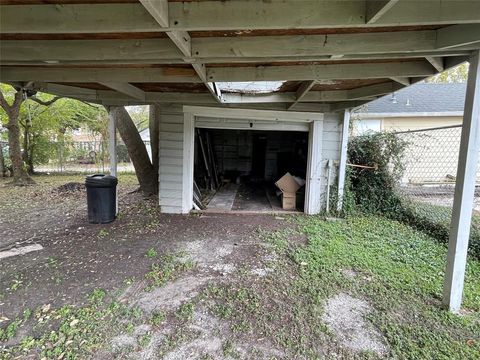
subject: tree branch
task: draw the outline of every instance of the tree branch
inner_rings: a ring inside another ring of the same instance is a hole
[[[2,92],[0,90],[0,105],[8,114],[10,110],[10,106],[6,100]]]
[[[94,105],[83,100],[75,99],[78,101],[95,109],[99,109],[101,106]]]
[[[33,96],[29,98],[29,99],[34,101],[39,104],[45,106],[49,106],[56,102],[58,100],[64,98],[62,97],[55,97],[51,100],[47,101],[43,101]]]
[[[18,111],[19,111],[21,105],[24,99],[23,95],[24,95],[22,90],[15,92],[15,94],[14,101],[11,107],[12,110],[15,109]]]

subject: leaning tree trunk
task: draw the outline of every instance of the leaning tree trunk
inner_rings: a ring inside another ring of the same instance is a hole
[[[157,120],[157,113],[159,105],[150,105],[149,122],[150,142],[152,158],[152,164],[156,175],[158,178],[159,170],[159,123]]]
[[[115,118],[118,131],[127,148],[128,153],[134,167],[140,186],[141,191],[148,195],[156,194],[158,187],[158,180],[144,143],[132,119],[124,107],[111,106],[108,110],[111,115]]]

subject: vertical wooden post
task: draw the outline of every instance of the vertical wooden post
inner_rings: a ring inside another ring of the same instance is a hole
[[[117,177],[117,154],[116,147],[117,143],[116,138],[116,120],[114,114],[111,112],[109,112],[108,133],[109,137],[108,141],[108,145],[110,164],[110,175]],[[116,215],[118,215],[118,187],[117,185],[116,202]]]
[[[342,128],[342,132],[341,149],[340,160],[338,174],[338,190],[337,211],[341,211],[343,207],[343,202],[346,172],[347,154],[349,135],[350,114],[351,115],[349,108],[344,113],[343,123]]]
[[[470,66],[467,87],[462,131],[454,200],[450,231],[446,273],[445,277],[443,297],[443,303],[450,311],[455,312],[459,311],[461,306],[463,290],[469,238],[473,205],[478,155],[480,148],[480,80],[479,76],[480,68],[479,58],[480,51],[476,50],[470,60]]]
[[[323,161],[322,157],[323,149],[323,120],[315,120],[310,123],[309,139],[308,150],[307,171],[304,212],[309,215],[318,214],[322,209],[322,194],[324,190],[322,186],[323,166],[322,167]]]
[[[193,209],[193,192],[194,170],[194,144],[195,122],[195,116],[191,113],[184,113],[183,138],[183,165],[182,188],[182,213],[187,214]]]
[[[110,164],[110,175],[117,176],[117,156],[116,147],[117,143],[116,138],[116,121],[114,115],[111,113],[109,113],[108,132],[109,137],[108,141],[108,145]]]

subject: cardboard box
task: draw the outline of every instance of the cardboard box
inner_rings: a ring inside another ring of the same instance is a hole
[[[294,192],[293,194],[287,193],[282,193],[282,208],[285,210],[295,210],[296,208],[296,195]]]
[[[299,181],[293,176],[288,172],[278,180],[275,184],[282,192],[282,208],[285,210],[296,210],[296,192],[300,189],[303,184],[299,184]]]

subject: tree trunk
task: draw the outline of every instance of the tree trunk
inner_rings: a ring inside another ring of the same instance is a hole
[[[27,172],[30,176],[34,174],[33,158],[33,152],[31,138],[31,124],[28,118],[23,125],[23,122],[22,125],[24,127],[23,150],[22,158],[24,163],[27,165]]]
[[[134,167],[140,186],[141,191],[148,195],[156,194],[158,187],[158,179],[148,155],[146,148],[134,123],[130,116],[124,107],[113,106],[108,108],[108,111],[115,117],[117,128],[121,137],[127,148],[128,153]]]
[[[0,178],[2,178],[4,177],[6,173],[5,168],[4,157],[3,150],[3,146],[1,140],[0,141]]]
[[[9,117],[9,122],[7,126],[8,131],[9,149],[9,154],[12,165],[13,176],[13,180],[15,185],[23,185],[33,182],[25,170],[23,164],[20,141],[20,130],[18,124],[18,113],[16,115],[12,113]]]
[[[8,132],[9,156],[12,164],[13,180],[13,185],[26,185],[34,182],[24,169],[20,141],[20,133],[19,122],[20,108],[24,100],[22,91],[18,91],[16,94],[12,105],[9,105],[2,94],[0,92],[0,103],[2,107],[8,115],[8,122],[6,126]]]
[[[159,174],[159,123],[157,118],[159,105],[150,105],[149,123],[150,141],[151,150],[152,158],[152,164],[157,178]]]

